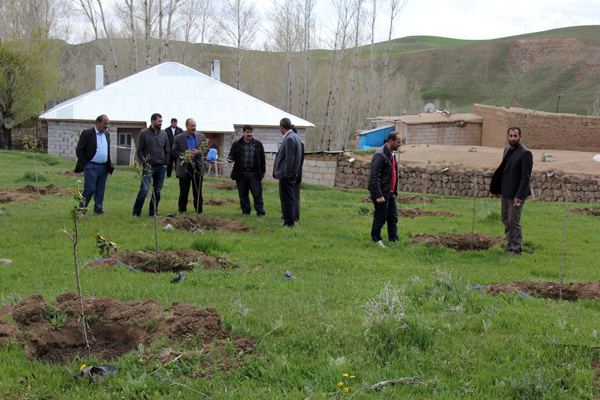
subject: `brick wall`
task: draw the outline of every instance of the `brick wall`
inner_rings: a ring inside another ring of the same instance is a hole
[[[336,175],[336,169],[337,171],[339,160],[344,156],[335,154],[305,154],[305,160],[304,158],[302,180],[304,183],[331,187],[335,187]],[[266,153],[266,170],[265,179],[272,181],[273,167],[276,153]]]
[[[423,144],[454,145],[479,146],[481,142],[482,127],[481,123],[450,122],[446,123],[416,124],[396,123],[396,129],[401,135],[403,139],[406,138],[406,144],[415,144],[419,143]]]
[[[473,112],[484,117],[481,146],[504,148],[507,144],[507,128],[511,126],[518,126],[522,129],[523,137],[523,143],[530,149],[585,151],[592,149],[600,149],[600,117],[582,116],[571,114],[561,114],[527,110],[518,108],[505,108],[475,104]]]

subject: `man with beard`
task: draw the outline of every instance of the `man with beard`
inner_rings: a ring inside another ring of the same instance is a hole
[[[138,137],[137,152],[138,161],[142,164],[143,168],[141,186],[136,199],[133,210],[132,217],[140,217],[145,199],[149,189],[151,179],[153,191],[151,198],[149,209],[149,215],[153,216],[158,213],[158,206],[160,199],[160,195],[164,181],[168,163],[171,156],[171,151],[167,135],[165,131],[161,130],[162,122],[162,116],[156,113],[151,116],[151,127],[145,129],[140,132]]]
[[[371,235],[372,240],[378,244],[382,249],[386,247],[382,241],[381,232],[383,226],[387,221],[388,238],[390,242],[395,242],[399,240],[397,233],[397,228],[398,214],[395,197],[398,192],[398,169],[394,152],[400,148],[402,139],[398,132],[394,131],[388,134],[386,143],[374,153],[372,160],[368,186],[372,201],[375,207]]]
[[[525,199],[531,194],[530,181],[533,164],[533,157],[531,151],[521,144],[522,133],[520,127],[510,127],[507,132],[509,145],[504,150],[502,162],[494,173],[490,186],[490,192],[497,195],[501,195],[501,210],[502,220],[505,226],[506,242],[505,252],[509,252],[513,255],[521,255],[523,240],[522,227],[520,221]]]

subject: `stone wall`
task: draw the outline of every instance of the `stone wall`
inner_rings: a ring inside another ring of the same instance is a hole
[[[530,149],[585,151],[600,148],[600,117],[582,116],[571,114],[565,114],[533,111],[517,108],[505,108],[475,104],[473,112],[483,117],[482,139],[481,146],[504,148],[507,144],[507,128],[511,126],[518,126],[522,129],[523,137],[523,143]]]
[[[441,195],[452,196],[473,197],[474,179],[476,179],[477,197],[491,197],[489,187],[493,174],[492,170],[461,170],[454,168],[447,169],[439,167],[413,167],[400,165],[400,191],[412,193],[423,193],[425,180],[427,180],[427,193]],[[565,191],[569,190],[569,201],[580,203],[600,203],[600,178],[575,175],[556,176],[549,177],[545,174],[533,174],[531,180],[532,197],[541,201],[565,201]],[[339,161],[336,176],[336,187],[356,189],[367,189],[370,170],[370,162],[358,162],[349,165],[347,159]]]

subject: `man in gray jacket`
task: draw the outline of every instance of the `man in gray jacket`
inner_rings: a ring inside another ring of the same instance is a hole
[[[168,163],[171,155],[171,151],[167,135],[165,131],[161,130],[162,122],[162,116],[156,113],[151,116],[151,127],[140,131],[137,146],[137,154],[138,162],[143,165],[142,182],[133,209],[133,217],[140,217],[144,202],[150,186],[150,181],[152,180],[153,195],[152,193],[149,209],[149,215],[154,216],[157,212],[161,192],[164,181]]]
[[[298,135],[293,132],[291,121],[287,117],[280,120],[280,128],[283,138],[279,151],[276,156],[273,169],[273,177],[279,180],[279,188],[284,220],[283,226],[293,227],[295,222],[295,183],[302,164],[302,143]]]
[[[190,186],[192,186],[193,197],[194,201],[194,208],[199,215],[203,212],[203,207],[202,186],[204,170],[204,160],[203,153],[201,149],[202,143],[207,140],[204,134],[196,132],[196,121],[189,117],[185,122],[186,132],[180,133],[175,136],[173,144],[173,156],[175,160],[176,175],[179,180],[180,193],[178,204],[178,214],[186,213]],[[180,157],[188,151],[192,163],[190,163]]]

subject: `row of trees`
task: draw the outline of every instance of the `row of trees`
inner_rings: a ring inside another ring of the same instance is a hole
[[[262,17],[252,0],[126,0],[109,4],[107,0],[3,0],[0,4],[0,39],[3,44],[20,42],[23,48],[35,49],[33,37],[71,40],[79,34],[85,44],[60,46],[60,67],[58,76],[49,78],[58,84],[59,89],[43,85],[48,106],[91,89],[93,64],[105,65],[105,81],[109,83],[165,61],[177,61],[207,73],[211,59],[221,59],[223,82],[314,123],[317,127],[311,131],[308,148],[315,150],[341,149],[350,136],[358,129],[371,128],[367,118],[379,115],[398,115],[404,110],[417,113],[422,106],[419,86],[396,73],[397,59],[392,55],[394,29],[406,0],[321,0],[328,3],[317,4],[317,0],[274,0],[266,14]],[[385,42],[376,44],[376,38],[385,29],[387,37]],[[317,10],[329,10],[327,20],[318,17]],[[40,107],[29,113],[29,117],[42,111]]]

